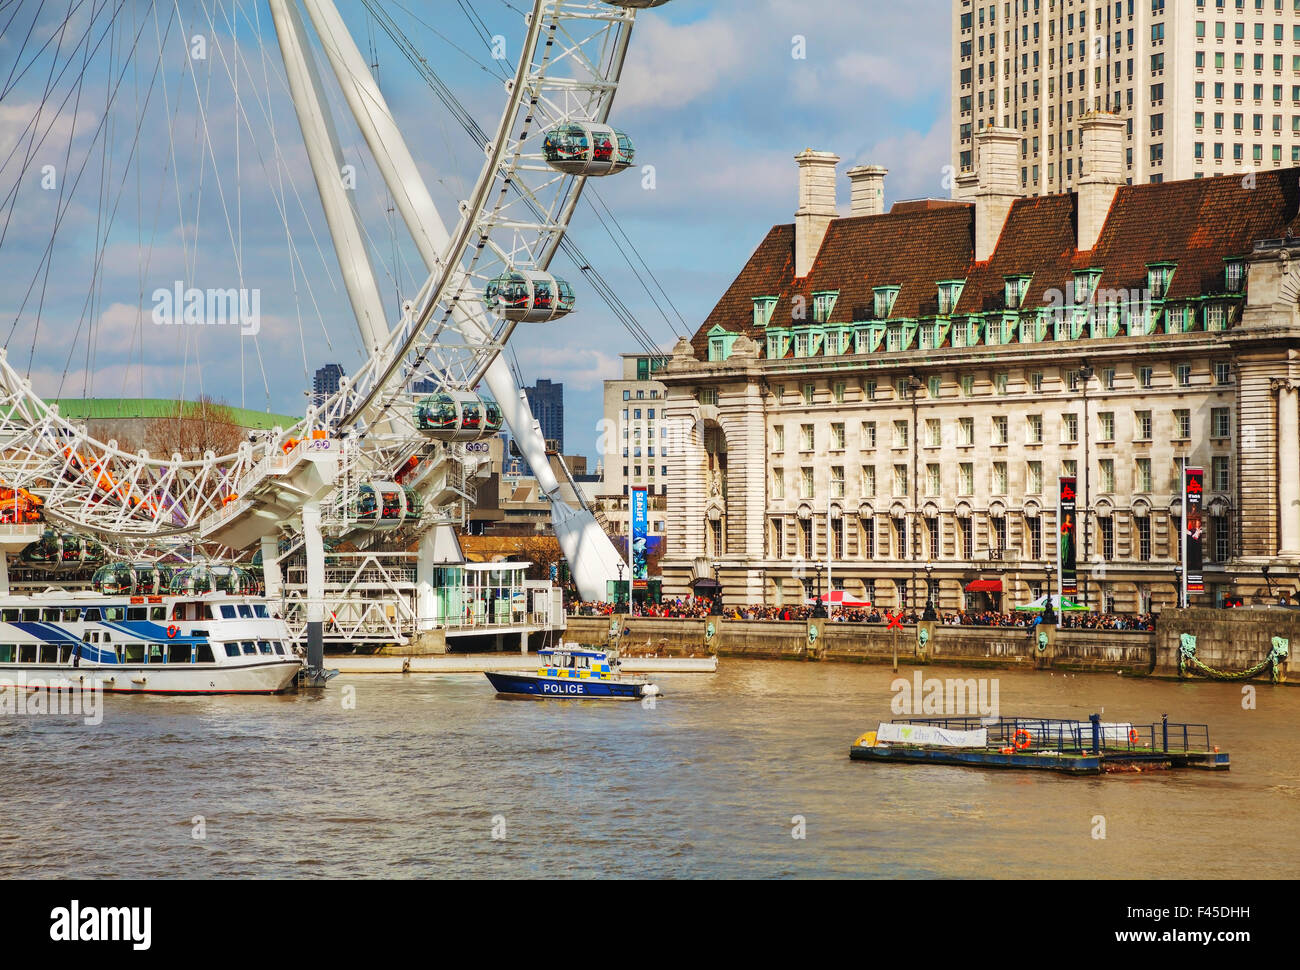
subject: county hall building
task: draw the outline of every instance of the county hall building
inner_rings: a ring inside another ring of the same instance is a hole
[[[883,211],[883,168],[852,168],[850,215],[836,211],[836,156],[808,150],[799,155],[799,205],[794,224],[773,227],[691,341],[680,340],[663,372],[665,420],[680,431],[666,460],[667,548],[662,564],[666,597],[688,593],[696,581],[717,579],[727,605],[800,603],[827,582],[827,559],[834,587],[886,607],[923,607],[932,590],[938,609],[1011,609],[1043,593],[1054,561],[1058,481],[1077,477],[1079,597],[1094,609],[1131,613],[1171,607],[1178,583],[1182,464],[1204,468],[1204,590],[1191,605],[1216,605],[1240,595],[1247,603],[1296,591],[1300,561],[1300,280],[1300,168],[1127,186],[1124,121],[1096,112],[1083,119],[1083,175],[1071,193],[1021,197],[1018,132],[995,128],[980,132],[974,201],[901,202]]]

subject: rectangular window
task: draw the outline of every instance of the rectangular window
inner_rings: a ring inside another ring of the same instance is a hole
[[[1139,385],[1141,388],[1148,389],[1152,387],[1153,373],[1153,368],[1144,366],[1139,368],[1137,372]]]
[[[1036,560],[1042,558],[1042,523],[1040,518],[1035,517],[1026,519],[1029,541],[1029,558]]]
[[[876,493],[876,470],[875,466],[862,466],[861,473],[861,485],[862,497],[869,498],[875,497]]]
[[[1151,461],[1150,457],[1138,457],[1136,460],[1136,491],[1144,493],[1148,493],[1152,491],[1152,484]]]
[[[893,447],[897,449],[907,448],[909,444],[909,426],[907,420],[894,420]]]
[[[1108,458],[1099,459],[1100,492],[1105,493],[1113,493],[1115,490],[1114,459]]]
[[[1099,440],[1106,442],[1114,440],[1115,434],[1114,412],[1099,412],[1098,416],[1100,428]]]
[[[1030,385],[1032,393],[1041,393],[1043,384],[1043,374],[1040,372],[1030,373]]]
[[[970,417],[961,417],[959,420],[959,444],[963,446],[973,446],[974,442],[974,419]]]
[[[803,467],[801,470],[801,497],[806,499],[814,497],[814,469],[810,467]]]
[[[1101,542],[1100,554],[1102,559],[1108,561],[1114,559],[1114,527],[1113,518],[1109,516],[1100,516],[1098,520]]]
[[[1135,411],[1135,440],[1151,440],[1153,428],[1152,412],[1148,410]]]
[[[1146,517],[1139,517],[1134,520],[1138,541],[1138,559],[1144,562],[1151,561],[1151,534],[1150,519]]]
[[[1179,364],[1176,368],[1176,378],[1178,386],[1186,387],[1191,385],[1191,364]]]
[[[1231,410],[1227,407],[1213,407],[1211,411],[1211,436],[1218,438],[1229,438],[1231,434]]]
[[[958,519],[959,526],[961,537],[961,556],[968,561],[973,559],[973,524],[971,519],[968,517]]]
[[[830,496],[833,498],[843,498],[845,494],[844,466],[832,466],[830,472]]]
[[[785,477],[783,469],[776,469],[772,481],[772,496],[774,500],[783,500],[785,497]]]
[[[861,428],[861,447],[865,450],[876,449],[876,427],[875,422],[863,422]]]
[[[1042,491],[1042,461],[1035,461],[1027,462],[1026,493],[1032,495],[1040,494]]]
[[[784,451],[785,441],[785,428],[782,424],[774,427],[773,432],[773,440],[772,449],[774,453],[780,453]]]
[[[992,472],[992,494],[1000,496],[1007,494],[1007,463],[1004,461],[998,461],[993,463]]]
[[[1230,489],[1229,460],[1228,456],[1213,456],[1212,461],[1212,487],[1215,491],[1226,492]]]
[[[1041,414],[1031,414],[1027,416],[1027,443],[1032,444],[1041,444],[1043,441],[1043,419]]]
[[[815,451],[815,426],[811,424],[803,424],[801,427],[801,442],[800,447],[802,452],[811,452]]]
[[[841,422],[836,422],[831,424],[831,438],[832,442],[831,446],[832,450],[839,451],[844,450],[846,437],[845,430],[845,424]]]
[[[927,443],[927,447],[937,448],[942,446],[942,425],[940,419],[927,419],[926,423]]]
[[[908,467],[904,464],[895,464],[893,467],[893,489],[892,494],[897,497],[905,497],[909,494],[908,489]]]
[[[926,494],[929,496],[937,496],[940,494],[941,482],[941,466],[936,463],[931,463],[926,465],[927,475],[927,489]]]
[[[1190,409],[1175,409],[1173,412],[1175,427],[1175,434],[1176,440],[1185,440],[1190,439],[1191,435]]]
[[[959,464],[959,494],[963,496],[971,496],[974,492],[974,463],[964,462]]]
[[[815,397],[815,384],[811,383],[805,383],[802,390],[803,402],[806,405],[813,405]]]
[[[1004,415],[997,415],[992,418],[992,445],[1006,445],[1008,442],[1008,418]]]
[[[1067,413],[1062,415],[1062,439],[1063,443],[1071,444],[1078,442],[1078,415],[1074,413]]]

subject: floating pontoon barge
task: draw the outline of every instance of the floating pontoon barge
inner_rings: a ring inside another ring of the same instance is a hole
[[[860,736],[849,749],[852,760],[1012,769],[1047,770],[1078,775],[1185,768],[1228,770],[1229,755],[1210,744],[1208,725],[1171,723],[1164,717],[1160,723],[1103,722],[1097,713],[1087,721],[1047,718],[911,718],[882,723],[878,729]]]

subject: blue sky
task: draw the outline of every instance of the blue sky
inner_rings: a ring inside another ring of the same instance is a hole
[[[164,3],[128,0],[114,22],[104,0],[75,0],[57,6],[22,0],[0,12],[0,326],[10,359],[48,396],[195,396],[201,391],[247,407],[299,413],[311,371],[332,360],[354,371],[361,350],[278,68],[269,12],[254,0]],[[596,188],[672,298],[669,326],[589,208],[581,206],[570,231],[587,255],[665,350],[678,330],[697,328],[771,224],[792,221],[796,193],[795,154],[806,147],[836,152],[847,167],[865,162],[888,166],[887,200],[946,195],[942,182],[949,149],[949,3],[945,0],[677,0],[640,16],[613,117],[636,140],[639,163],[655,166],[656,188],[648,192],[634,172],[599,181]],[[566,384],[566,450],[593,454],[603,379],[618,376],[618,353],[638,350],[630,334],[579,284],[579,312],[557,323],[522,327],[510,346],[527,383],[543,376]],[[483,158],[360,4],[344,0],[339,7],[365,52],[373,48],[383,88],[448,222]],[[503,108],[501,88],[481,66],[488,52],[457,0],[381,2],[487,130]],[[236,330],[152,326],[150,293],[179,279],[198,287],[253,286],[261,291],[262,332],[240,339]],[[378,176],[335,99],[346,158],[358,164],[357,198],[390,299],[418,287],[410,243],[391,226]],[[465,0],[489,32],[506,37],[511,50],[523,32],[519,0]],[[203,34],[211,44],[192,74],[183,69],[192,37]],[[806,39],[806,59],[792,57],[796,34]],[[556,272],[580,278],[560,260]]]

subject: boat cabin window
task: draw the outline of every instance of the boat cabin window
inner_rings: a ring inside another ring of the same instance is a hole
[[[247,604],[239,604],[238,608],[240,617],[243,618],[253,618],[253,612],[251,607]]]
[[[191,602],[179,602],[173,605],[172,620],[209,620],[213,618],[207,603],[190,601]]]
[[[252,606],[254,616],[258,618],[268,618],[268,613],[265,604],[257,603]]]
[[[20,644],[18,653],[19,657],[18,662],[22,664],[31,664],[36,663],[37,644]]]
[[[104,619],[112,621],[119,621],[125,618],[125,608],[120,606],[109,606],[104,608]]]
[[[190,644],[184,644],[172,643],[168,645],[168,663],[190,663],[192,660],[192,648]]]
[[[167,611],[165,606],[148,606],[149,619],[155,621],[164,621],[167,616]]]
[[[220,609],[222,618],[229,619],[236,618],[236,610],[233,604],[221,604]]]
[[[228,657],[240,657],[240,648],[238,642],[230,642],[225,644],[225,652]]]
[[[5,608],[0,610],[0,620],[7,623],[16,622],[20,619],[20,611],[15,608]]]
[[[87,608],[85,612],[85,616],[84,618],[86,622],[95,622],[100,621],[101,617],[99,608]]]
[[[160,643],[152,643],[148,645],[148,663],[165,663],[165,645]]]
[[[257,651],[255,643],[252,641],[242,641],[242,649],[244,655],[255,655]]]
[[[136,621],[142,621],[146,619],[146,607],[127,607],[127,620]]]
[[[141,643],[128,643],[122,646],[123,663],[138,664],[145,662],[145,646]]]
[[[201,643],[197,645],[195,655],[195,662],[200,663],[214,663],[214,657],[212,648],[209,643]]]
[[[60,622],[60,610],[57,608],[44,608],[42,618],[44,622]]]
[[[38,663],[57,664],[61,662],[61,651],[58,645],[50,644],[43,644],[40,649],[40,657]]]
[[[0,663],[13,663],[16,651],[16,644],[0,644]]]
[[[21,611],[22,619],[25,622],[39,622],[39,609],[33,608],[26,608]]]
[[[80,618],[80,608],[72,607],[74,608],[66,608],[61,611],[63,622],[77,622]]]
[[[271,641],[262,640],[258,642],[260,653],[266,655],[270,655],[273,653]]]
[[[283,643],[280,641],[274,641],[274,648],[275,654],[280,655],[284,655],[285,651]]]

